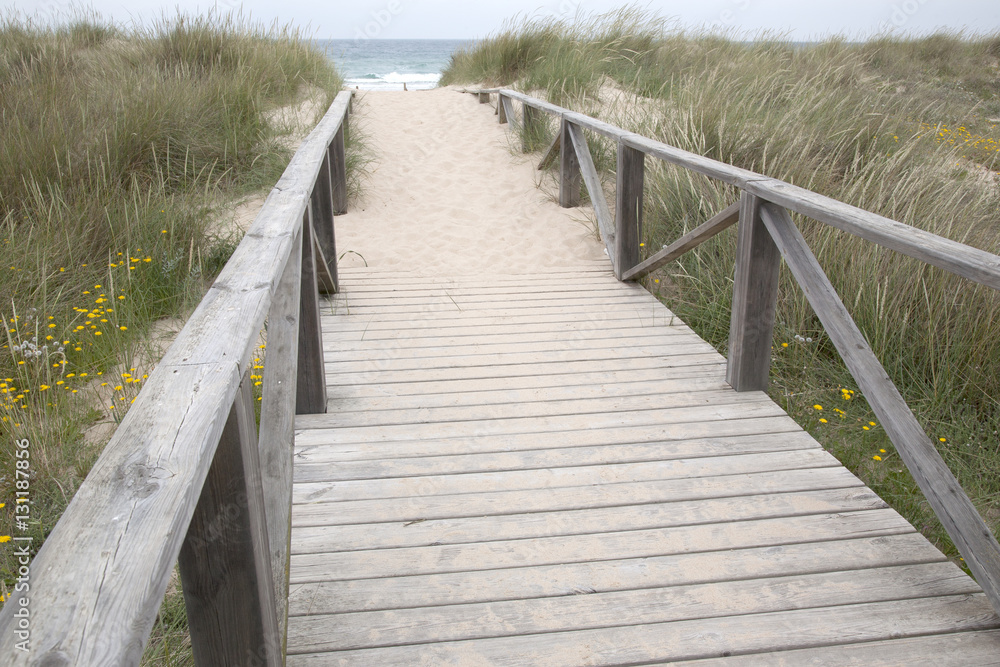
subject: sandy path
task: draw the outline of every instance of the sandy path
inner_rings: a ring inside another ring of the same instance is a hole
[[[363,200],[353,205],[350,212],[335,219],[338,255],[350,250],[363,256],[369,266],[434,275],[529,273],[538,269],[572,268],[594,261],[606,261],[603,247],[595,236],[590,208],[562,209],[552,197],[536,187],[535,156],[514,155],[510,150],[507,126],[498,124],[490,106],[480,105],[475,97],[447,88],[425,91],[360,93],[355,118],[368,137],[376,158],[370,179],[365,183]],[[364,266],[360,256],[347,253],[340,262],[341,267]]]

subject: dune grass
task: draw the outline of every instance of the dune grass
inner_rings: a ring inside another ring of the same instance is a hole
[[[264,27],[236,16],[212,14],[201,17],[179,15],[146,27],[124,28],[86,14],[55,27],[37,25],[19,14],[0,17],[0,267],[0,309],[5,329],[0,356],[0,499],[8,511],[0,512],[0,542],[28,535],[36,552],[100,452],[101,442],[83,438],[84,431],[100,416],[122,417],[145,379],[135,363],[156,320],[182,315],[199,300],[240,239],[219,233],[215,220],[234,201],[274,185],[292,154],[283,141],[290,128],[271,121],[273,110],[311,97],[324,112],[343,84],[329,60],[294,28]],[[5,599],[17,574],[9,543],[0,552],[0,593]],[[18,477],[14,441],[30,441],[30,478]],[[24,524],[14,522],[15,491],[30,487],[30,516]],[[356,191],[361,154],[352,132],[351,179]],[[166,608],[170,617],[183,619],[183,603]]]
[[[454,56],[441,82],[513,86],[672,145],[793,183],[874,212],[1000,254],[1000,35],[970,36],[946,33],[916,39],[885,34],[858,44],[836,39],[809,46],[793,46],[772,35],[739,36],[687,33],[644,11],[629,9],[576,22],[521,20]],[[872,347],[994,532],[1000,528],[1000,341],[1000,294],[796,215],[803,233]],[[856,387],[798,287],[783,268],[776,320],[771,395],[819,440],[951,557],[958,555]],[[648,279],[648,286],[713,345],[725,354],[729,329],[736,228],[710,241]],[[643,252],[650,254],[739,198],[736,189],[647,157]],[[596,162],[612,186],[615,151],[609,140],[587,133]]]

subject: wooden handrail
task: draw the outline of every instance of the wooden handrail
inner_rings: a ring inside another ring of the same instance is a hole
[[[994,605],[1000,597],[1000,546],[893,384],[845,307],[786,210],[772,202],[761,205],[761,218],[790,270],[803,290],[824,328],[915,480],[965,559],[966,563]]]
[[[780,260],[785,261],[902,458],[995,609],[1000,613],[1000,545],[984,522],[872,352],[789,216],[789,210],[1000,291],[1000,256],[898,222],[796,186],[659,142],[510,89],[493,89],[503,100],[518,99],[524,106],[554,114],[561,122],[560,204],[575,207],[575,199],[562,193],[582,172],[590,190],[598,181],[582,129],[587,129],[617,141],[618,156],[615,230],[608,233],[600,198],[593,197],[599,228],[606,244],[613,238],[612,268],[620,280],[640,279],[738,221],[739,230],[726,380],[738,391],[767,389]],[[643,173],[640,162],[629,155],[648,155],[740,188],[741,202],[733,205],[640,264],[635,244],[641,236],[641,196]],[[573,146],[574,154],[567,157],[567,145]],[[514,116],[509,105],[505,115]]]
[[[319,333],[304,330],[298,291],[301,273],[319,256],[335,263],[335,249],[321,240],[311,243],[313,227],[331,226],[327,239],[332,242],[332,212],[314,210],[314,198],[333,198],[338,190],[345,193],[344,172],[331,158],[343,157],[343,129],[352,96],[344,91],[300,147],[226,266],[153,372],[135,402],[31,564],[27,601],[28,651],[17,650],[15,630],[26,625],[14,614],[23,607],[16,592],[0,613],[0,650],[8,664],[95,665],[138,664],[182,547],[182,581],[189,613],[208,622],[191,635],[198,664],[283,664],[291,477],[291,416],[286,409],[296,398],[294,360],[301,355],[301,341]],[[265,369],[259,445],[249,396],[252,361],[265,320],[269,320],[268,341],[278,358]],[[325,402],[312,395],[309,404],[325,410]],[[322,368],[322,356],[308,360]]]
[[[509,89],[490,89],[503,96],[514,99],[615,140],[619,143],[670,163],[740,188],[771,202],[875,243],[990,287],[1000,290],[1000,260],[998,256],[890,219],[770,177],[680,149]]]

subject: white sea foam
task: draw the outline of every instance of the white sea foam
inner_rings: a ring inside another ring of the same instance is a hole
[[[402,90],[404,82],[409,90],[417,90],[434,88],[441,77],[441,73],[401,73],[394,71],[386,74],[378,74],[372,73],[357,77],[347,77],[346,84],[350,87],[357,87],[363,90]]]

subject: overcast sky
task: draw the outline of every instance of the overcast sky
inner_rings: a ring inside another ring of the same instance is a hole
[[[178,8],[188,13],[200,13],[216,7],[226,11],[240,9],[258,21],[292,23],[318,38],[473,38],[487,36],[501,26],[504,20],[518,14],[563,17],[609,11],[626,3],[609,0],[505,0],[498,2],[476,0],[245,0],[93,0],[88,4],[106,18],[118,22],[146,21],[164,14],[175,16]],[[1000,31],[1000,0],[696,0],[663,0],[642,5],[689,28],[727,28],[747,32],[766,30],[778,31],[800,42],[837,34],[849,37],[864,37],[889,28],[916,35],[942,29],[988,32]],[[0,0],[0,7],[46,17],[63,14],[81,3],[70,0]]]

